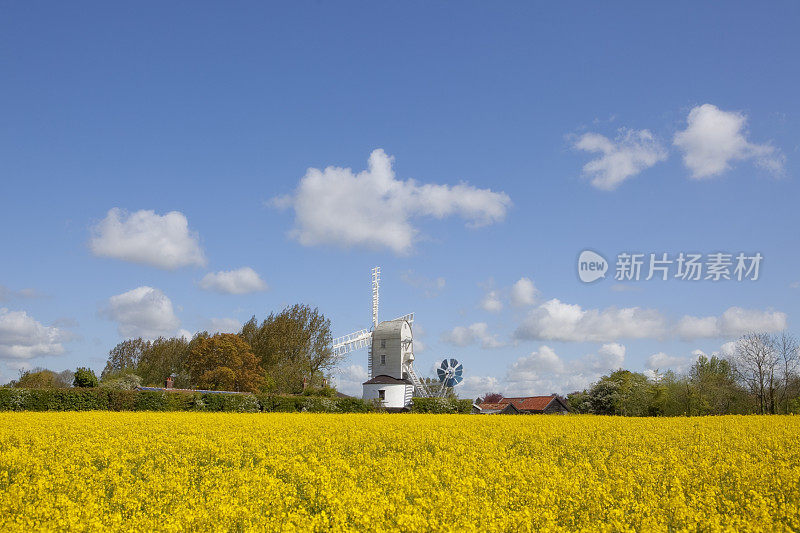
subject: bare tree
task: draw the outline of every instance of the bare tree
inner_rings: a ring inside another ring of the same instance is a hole
[[[732,358],[732,363],[738,377],[758,400],[759,414],[775,414],[776,391],[779,377],[781,358],[774,339],[767,333],[749,333],[738,339]]]
[[[797,339],[791,335],[784,332],[775,338],[775,343],[779,358],[779,380],[780,378],[778,405],[783,413],[789,412],[789,403],[790,399],[798,394],[797,385],[797,372],[800,365],[800,346]]]

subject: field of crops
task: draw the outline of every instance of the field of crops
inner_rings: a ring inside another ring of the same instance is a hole
[[[63,530],[308,530],[503,531],[526,530],[699,530],[779,530],[800,528],[800,417],[728,417],[676,419],[642,419],[577,416],[481,416],[459,415],[148,413],[83,412],[79,413],[0,413],[0,531]]]

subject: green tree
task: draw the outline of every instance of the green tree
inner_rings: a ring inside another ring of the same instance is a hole
[[[161,337],[149,343],[148,347],[142,351],[139,361],[134,372],[141,377],[142,382],[150,386],[163,386],[167,378],[171,375],[176,375],[175,382],[175,387],[183,387],[188,385],[188,375],[184,370],[189,353],[189,342],[182,337],[172,338]]]
[[[692,405],[690,409],[690,414],[708,415],[718,415],[739,412],[746,400],[746,393],[737,385],[735,373],[729,361],[712,354],[710,358],[701,354],[689,370],[688,378],[691,386]]]
[[[657,414],[656,399],[659,392],[653,383],[643,374],[621,369],[606,376],[602,376],[588,391],[578,392],[568,395],[567,402],[570,408],[577,412],[605,415],[642,416]]]
[[[85,367],[79,367],[74,374],[73,386],[76,387],[86,388],[95,387],[98,385],[98,379],[94,372],[90,369]]]
[[[676,374],[673,370],[669,370],[662,374],[657,374],[654,380],[654,389],[653,402],[651,410],[654,415],[672,416],[691,415],[691,386],[687,376]]]
[[[271,313],[260,325],[254,316],[243,326],[240,335],[250,346],[261,362],[262,367],[278,392],[301,393],[304,381],[310,387],[321,387],[325,371],[334,367],[339,360],[331,349],[331,337],[330,321],[314,307],[298,304],[284,309],[279,314]]]
[[[225,390],[243,392],[260,392],[264,384],[263,371],[260,366],[258,357],[253,353],[249,344],[238,335],[234,334],[217,334],[210,337],[205,338],[196,343],[190,351],[186,365],[189,372],[192,385],[200,388],[214,390]]]
[[[567,404],[571,411],[574,413],[584,414],[593,412],[588,391],[584,390],[585,391],[576,391],[567,395]]]
[[[108,359],[104,369],[101,374],[101,378],[113,374],[135,371],[143,357],[144,352],[149,349],[151,345],[150,341],[145,340],[141,338],[135,339],[128,339],[116,345],[109,353]]]

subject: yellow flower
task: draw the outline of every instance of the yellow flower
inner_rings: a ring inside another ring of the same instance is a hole
[[[155,413],[82,412],[78,413],[0,413],[0,531],[74,530],[233,531],[650,531],[655,530],[698,531],[800,530],[800,417],[724,417],[659,419],[579,416],[522,416],[319,414]]]

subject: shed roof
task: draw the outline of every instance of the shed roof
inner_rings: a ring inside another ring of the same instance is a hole
[[[482,403],[478,405],[482,410],[501,410],[507,407],[508,403]]]
[[[565,408],[569,409],[557,395],[550,395],[548,396],[540,396],[522,397],[504,398],[500,400],[500,403],[505,404],[513,404],[518,410],[527,411],[539,412],[544,411],[554,400],[562,404]]]
[[[491,403],[484,403],[476,405],[480,413],[485,414],[517,414],[520,412],[513,403],[505,403],[493,402]]]
[[[410,381],[406,379],[400,379],[396,378],[386,375],[378,375],[367,381],[363,383],[364,385],[375,384],[385,384],[387,385],[394,384],[413,385]]]

